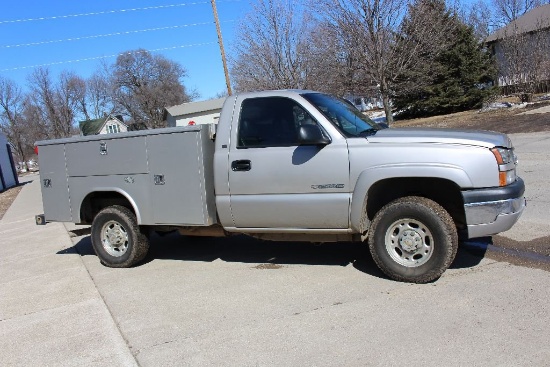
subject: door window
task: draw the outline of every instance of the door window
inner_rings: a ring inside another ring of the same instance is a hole
[[[301,125],[308,124],[317,124],[309,113],[293,100],[282,97],[268,97],[266,98],[252,98],[244,100],[241,106],[238,133],[238,148],[282,146],[295,146],[299,144],[299,129]]]

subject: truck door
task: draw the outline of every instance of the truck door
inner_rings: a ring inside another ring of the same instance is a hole
[[[293,99],[282,97],[247,98],[236,103],[241,106],[238,121],[234,121],[229,156],[229,186],[231,211],[236,228],[271,228],[344,229],[349,227],[349,212],[350,198],[348,149],[345,139],[333,139],[329,145],[315,146],[299,145],[298,136],[299,127],[303,124],[319,124],[304,108]]]

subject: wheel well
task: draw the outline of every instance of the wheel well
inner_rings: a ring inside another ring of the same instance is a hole
[[[439,204],[450,214],[458,230],[466,228],[466,222],[462,196],[459,187],[453,182],[445,179],[433,178],[411,177],[404,178],[392,178],[379,181],[372,185],[368,192],[367,205],[367,217],[372,221],[376,213],[384,206],[390,202],[401,197],[408,196],[421,196],[432,200]]]
[[[106,207],[114,205],[119,205],[125,207],[135,214],[135,210],[129,200],[123,195],[117,192],[94,192],[87,195],[81,204],[80,213],[80,217],[81,223],[86,223],[88,224],[92,222],[97,213]]]

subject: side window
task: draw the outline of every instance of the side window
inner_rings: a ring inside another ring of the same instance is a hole
[[[282,97],[267,97],[263,98],[252,98],[244,100],[241,106],[238,134],[238,148],[258,147],[281,146],[293,146],[298,145],[298,135],[299,127],[303,124],[316,124],[312,117],[297,103],[290,99]]]

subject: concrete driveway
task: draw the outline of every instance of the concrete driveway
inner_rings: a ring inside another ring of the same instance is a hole
[[[229,366],[396,366],[400,365],[455,366],[549,365],[550,315],[550,273],[483,258],[461,249],[454,264],[438,281],[423,286],[389,281],[378,270],[361,245],[339,244],[316,246],[310,244],[261,242],[245,237],[222,239],[185,238],[177,236],[153,237],[151,251],[144,265],[130,269],[112,269],[101,266],[93,251],[85,229],[75,230],[77,236],[70,239],[62,224],[52,223],[39,227],[34,225],[33,214],[42,212],[37,177],[26,186],[0,223],[0,361],[5,365],[52,365]],[[550,133],[512,135],[520,160],[520,175],[526,180],[529,205],[516,228],[502,235],[519,240],[548,236],[549,204]]]

